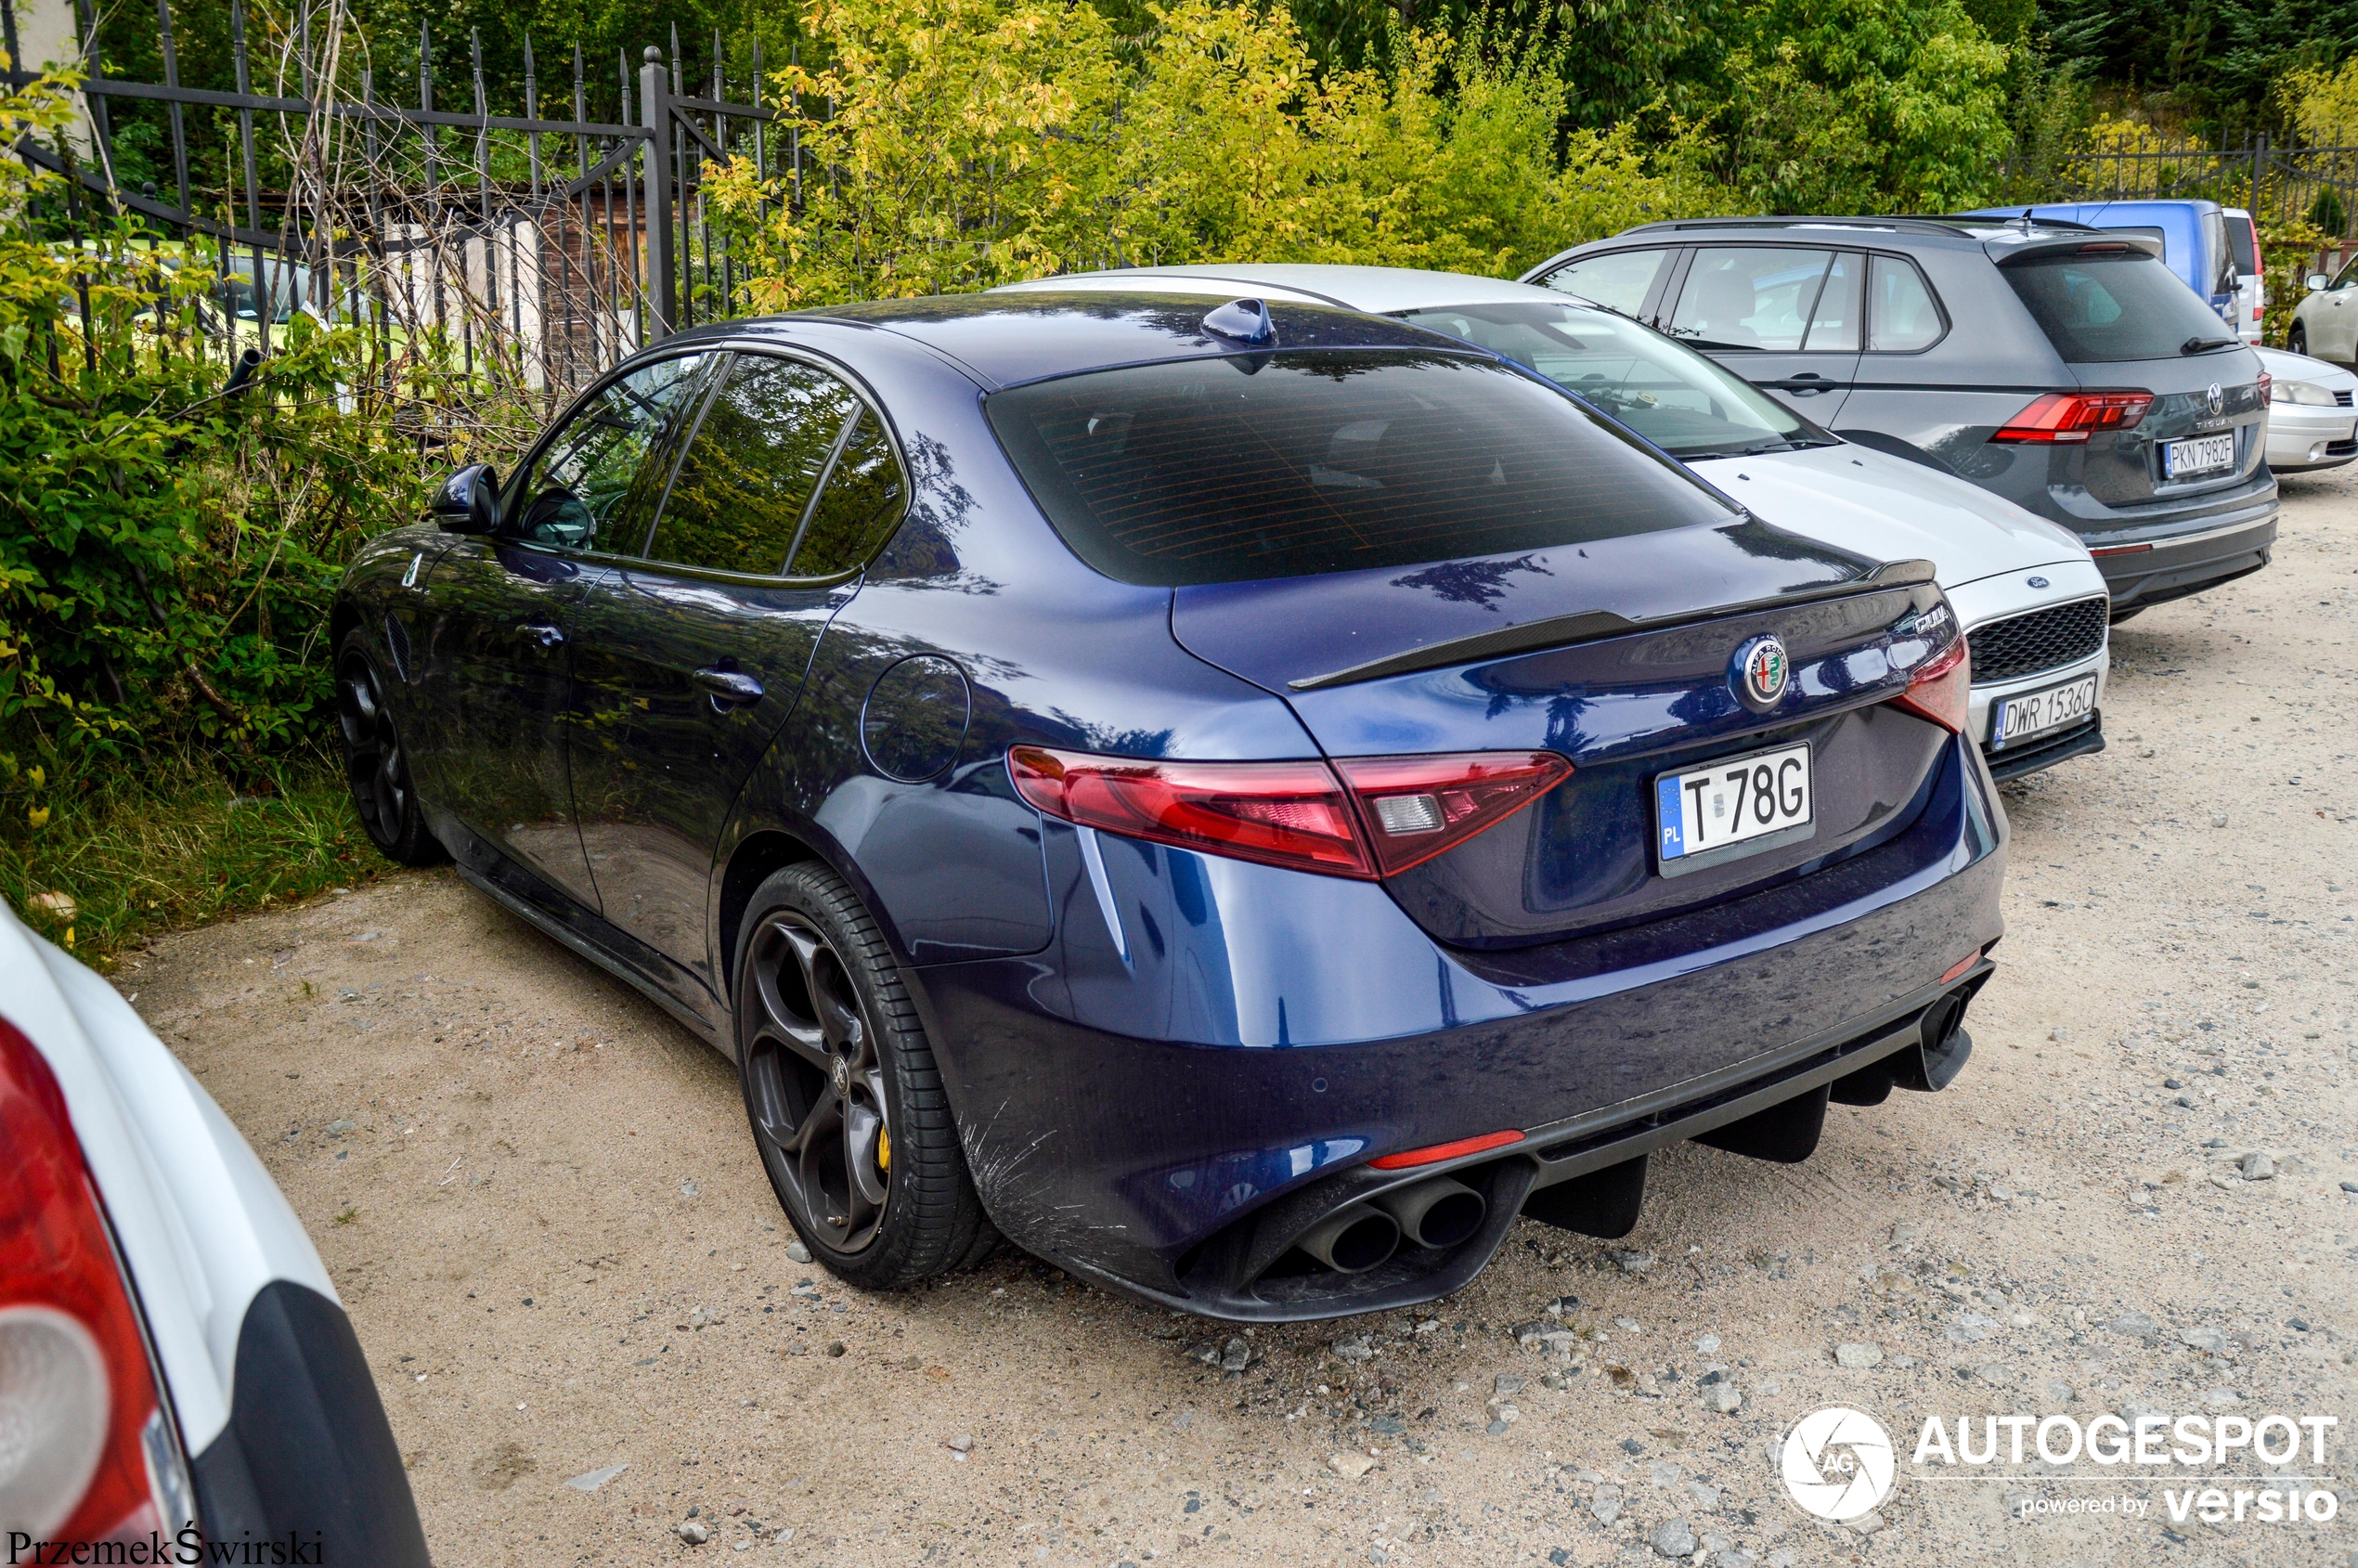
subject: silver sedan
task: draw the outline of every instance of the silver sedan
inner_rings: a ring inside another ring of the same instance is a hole
[[[2287,351],[2263,347],[2256,349],[2272,381],[2267,425],[2266,461],[2279,474],[2316,471],[2346,464],[2358,457],[2358,375],[2326,361]]]

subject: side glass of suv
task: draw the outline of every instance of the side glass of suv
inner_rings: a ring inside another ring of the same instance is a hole
[[[1665,249],[1607,253],[1574,262],[1543,279],[1547,287],[1581,298],[1633,318],[1639,317],[1674,252]]]

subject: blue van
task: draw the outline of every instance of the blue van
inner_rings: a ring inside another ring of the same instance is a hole
[[[2108,230],[2131,231],[2161,240],[2164,264],[2235,327],[2239,283],[2224,211],[2220,203],[2206,199],[2119,201],[2042,204],[2027,208],[1987,208],[1970,215],[2007,218],[2028,215],[2035,219],[2068,221]]]

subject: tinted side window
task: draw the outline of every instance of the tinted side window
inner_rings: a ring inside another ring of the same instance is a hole
[[[2252,276],[2259,272],[2254,227],[2250,217],[2229,215],[2225,221],[2234,270],[2240,276]]]
[[[1798,350],[1833,257],[1830,252],[1784,248],[1717,247],[1697,250],[1667,330],[1670,334],[1704,347],[1756,348],[1786,351]]]
[[[906,501],[907,483],[893,447],[875,412],[862,407],[789,564],[791,575],[803,577],[831,577],[864,564],[899,525]]]
[[[699,383],[708,356],[685,356],[641,366],[612,382],[574,413],[547,445],[518,489],[513,533],[535,543],[636,554],[643,538],[653,465],[648,460],[686,394]]]
[[[2353,258],[2341,268],[2329,286],[2333,290],[2340,290],[2358,286],[2358,258]]]
[[[1945,324],[1926,281],[1911,261],[1876,255],[1870,262],[1870,350],[1881,352],[1911,352],[1929,347],[1944,334]]]
[[[1611,253],[1576,260],[1540,280],[1548,287],[1594,302],[1626,316],[1637,317],[1670,253],[1666,249]]]
[[[1860,342],[1860,276],[1865,258],[1851,253],[1836,253],[1814,307],[1804,347],[1808,351],[1857,352]]]
[[[841,380],[804,362],[747,355],[737,357],[726,382],[706,408],[671,486],[648,551],[654,559],[696,567],[772,576],[784,570],[812,494],[859,399]]]

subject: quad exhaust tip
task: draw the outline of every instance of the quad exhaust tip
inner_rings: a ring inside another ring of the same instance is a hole
[[[1404,1237],[1419,1247],[1444,1250],[1465,1242],[1479,1230],[1487,1208],[1482,1194],[1447,1177],[1438,1177],[1378,1196],[1373,1201],[1393,1218]]]
[[[1336,1212],[1299,1238],[1295,1245],[1330,1269],[1346,1274],[1362,1273],[1385,1262],[1396,1250],[1403,1227],[1390,1213],[1366,1204],[1352,1204]]]
[[[1402,1244],[1444,1251],[1469,1241],[1480,1229],[1486,1214],[1486,1201],[1480,1192],[1448,1177],[1433,1177],[1337,1210],[1299,1238],[1293,1244],[1326,1267],[1343,1274],[1364,1273],[1388,1261]]]

